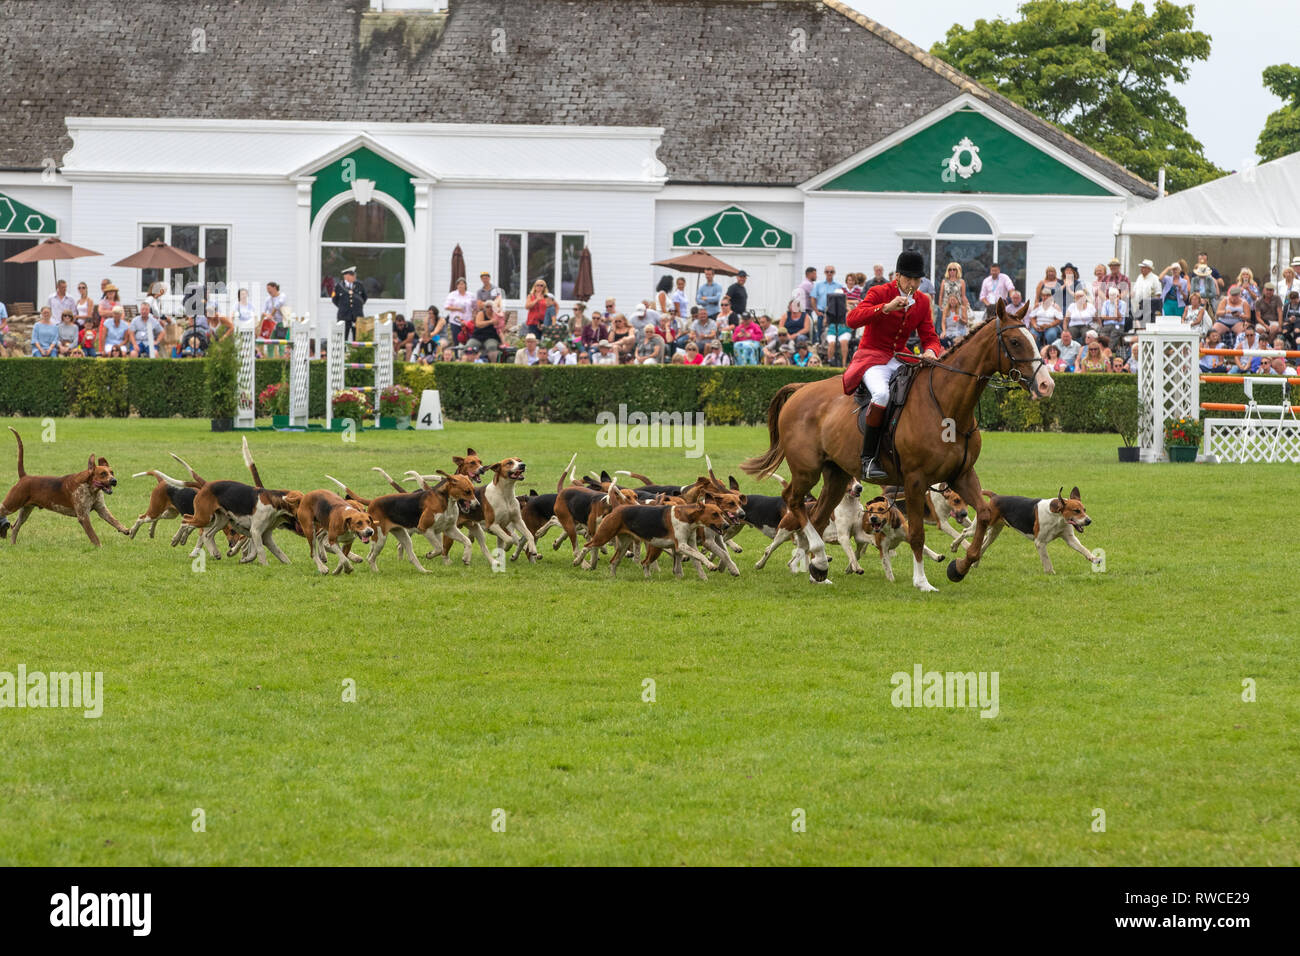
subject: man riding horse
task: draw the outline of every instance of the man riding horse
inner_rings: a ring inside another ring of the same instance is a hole
[[[850,328],[865,328],[856,353],[842,377],[844,392],[851,395],[861,382],[869,392],[872,400],[866,415],[861,462],[861,481],[878,483],[888,476],[877,462],[890,382],[904,362],[914,364],[918,358],[905,354],[907,342],[914,331],[918,333],[923,351],[921,359],[934,359],[944,352],[934,326],[929,296],[917,290],[924,273],[924,261],[918,252],[904,251],[898,256],[895,277],[891,282],[873,287],[863,297],[860,303],[846,318]]]

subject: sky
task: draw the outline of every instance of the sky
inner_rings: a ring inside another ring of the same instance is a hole
[[[1261,73],[1265,66],[1283,62],[1300,65],[1300,47],[1292,45],[1289,57],[1272,38],[1285,19],[1278,0],[1205,0],[1195,3],[1194,27],[1211,35],[1211,57],[1192,66],[1188,83],[1177,88],[1187,114],[1189,130],[1203,145],[1208,159],[1227,171],[1238,170],[1255,160],[1254,145],[1268,115],[1283,103],[1264,88]],[[970,27],[977,18],[1017,20],[1018,0],[864,0],[843,1],[927,51],[955,22]],[[1120,0],[1125,9],[1132,7],[1130,0]],[[1294,37],[1293,27],[1285,27],[1288,36]],[[1148,12],[1154,4],[1146,2]]]

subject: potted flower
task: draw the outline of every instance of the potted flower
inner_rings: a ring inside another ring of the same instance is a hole
[[[415,403],[415,392],[408,387],[400,384],[389,386],[381,391],[379,397],[379,428],[384,429],[396,429],[408,425]]]
[[[345,388],[333,393],[333,419],[332,430],[343,430],[343,419],[350,419],[358,426],[362,425],[365,421],[373,416],[373,409],[365,392],[355,388]]]
[[[205,360],[205,377],[208,394],[208,407],[212,431],[231,431],[233,427],[238,404],[238,356],[235,348],[234,335],[228,334],[212,343],[207,352]]]
[[[289,391],[287,383],[283,382],[269,384],[258,396],[258,408],[261,415],[272,417],[273,427],[277,429],[287,428],[289,424],[289,414],[288,407]]]
[[[1166,420],[1164,429],[1166,449],[1170,462],[1195,462],[1202,432],[1199,421],[1195,418],[1179,417]]]
[[[1135,444],[1140,425],[1141,407],[1132,389],[1120,384],[1107,385],[1098,391],[1096,402],[1100,416],[1121,438],[1124,444],[1118,448],[1119,462],[1138,462],[1140,449]]]

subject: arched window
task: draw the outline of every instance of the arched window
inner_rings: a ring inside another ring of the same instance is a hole
[[[936,284],[942,279],[948,263],[955,262],[961,267],[971,308],[980,309],[979,290],[993,263],[998,263],[1002,272],[1009,276],[1018,290],[1025,292],[1027,244],[1024,240],[1002,238],[992,224],[978,212],[958,209],[945,216],[932,236],[904,239],[903,249],[921,253],[925,261],[927,273]]]
[[[401,220],[392,210],[376,199],[364,205],[349,200],[332,212],[323,229],[321,245],[321,293],[324,298],[330,295],[344,268],[354,266],[357,270],[357,280],[366,290],[368,298],[401,299],[405,297],[405,234]]]

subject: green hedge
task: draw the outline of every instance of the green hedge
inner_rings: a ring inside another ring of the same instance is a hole
[[[0,358],[0,415],[100,417],[124,417],[130,414],[153,418],[169,417],[208,418],[207,397],[202,360]],[[434,371],[414,364],[397,363],[394,372],[395,381],[417,391],[434,387]],[[309,410],[312,417],[323,418],[325,403],[325,362],[314,361],[310,373]],[[280,381],[287,363],[282,359],[263,359],[256,362],[255,379],[258,393],[269,384]],[[373,370],[345,370],[345,383],[355,385],[373,384]]]
[[[703,411],[711,424],[763,424],[771,396],[787,382],[816,380],[840,373],[835,369],[749,366],[724,368],[644,367],[527,367],[508,365],[440,364],[431,369],[408,363],[395,364],[395,380],[418,392],[438,385],[445,414],[452,420],[595,422],[597,414],[625,404],[629,411]],[[203,362],[195,360],[0,358],[0,415],[77,416],[207,417]],[[1137,399],[1134,375],[1066,374],[1055,376],[1056,388],[1052,399],[1032,403],[1022,390],[985,390],[976,415],[985,430],[1056,430],[1070,432],[1104,432],[1110,430],[1096,412],[1095,391],[1116,381],[1128,383]],[[324,418],[326,363],[315,361],[310,372],[309,415]],[[286,364],[283,359],[263,359],[256,366],[256,391],[281,380]],[[1240,385],[1202,384],[1202,401],[1243,402]],[[347,385],[373,384],[373,370],[346,370]]]

